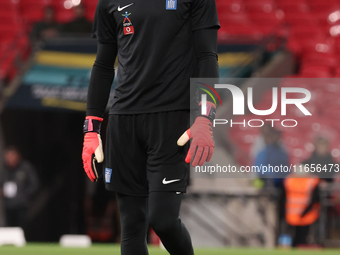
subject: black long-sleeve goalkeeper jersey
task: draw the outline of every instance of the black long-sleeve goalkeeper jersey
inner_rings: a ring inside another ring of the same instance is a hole
[[[99,0],[96,12],[93,29],[93,35],[98,41],[98,56],[92,72],[89,90],[87,114],[99,116],[103,114],[113,77],[113,63],[117,54],[119,65],[118,70],[117,85],[114,92],[114,99],[110,114],[134,114],[187,109],[190,107],[190,77],[218,77],[218,70],[216,50],[217,31],[219,24],[214,0],[120,0]]]

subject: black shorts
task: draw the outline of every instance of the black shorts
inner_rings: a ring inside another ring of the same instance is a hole
[[[189,127],[190,115],[189,111],[175,111],[144,114],[128,115],[110,115],[108,124],[105,153],[104,174],[104,181],[106,185],[106,189],[127,195],[138,196],[146,196],[153,191],[168,191],[185,192],[189,178],[189,164],[185,163],[185,159],[188,149],[189,142],[186,146],[181,147],[176,144],[178,139]]]

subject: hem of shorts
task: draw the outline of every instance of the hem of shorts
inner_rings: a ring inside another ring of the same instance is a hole
[[[186,106],[182,106],[178,107],[168,107],[152,109],[139,110],[135,109],[129,110],[124,110],[112,109],[109,111],[109,115],[113,115],[134,114],[141,114],[152,113],[163,112],[178,111],[182,111],[180,110],[186,111],[190,111],[190,107]]]
[[[187,189],[185,188],[183,189],[171,189],[167,190],[163,189],[157,189],[149,190],[149,193],[154,192],[180,192],[184,194],[186,193]]]
[[[106,184],[105,187],[106,190],[110,191],[124,195],[130,196],[143,197],[148,196],[149,193],[144,193],[146,194],[142,193],[138,192],[139,193],[133,193],[122,191],[116,188],[112,187],[111,186]]]
[[[139,193],[134,193],[122,191],[118,189],[106,184],[105,186],[106,190],[117,193],[129,196],[143,197],[148,196],[150,192],[177,192],[186,193],[187,189],[187,187],[183,187],[178,189],[168,189],[170,190],[162,189],[153,189],[148,191],[148,193],[143,193],[137,192]]]

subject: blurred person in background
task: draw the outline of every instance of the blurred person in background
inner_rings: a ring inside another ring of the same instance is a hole
[[[337,215],[340,216],[340,173],[338,173],[334,175],[333,183],[334,183],[332,194],[332,196],[331,197],[334,204]]]
[[[0,193],[4,203],[6,225],[10,227],[18,226],[22,227],[25,225],[27,208],[30,197],[37,191],[39,184],[38,178],[35,170],[30,163],[22,159],[21,155],[17,148],[13,146],[9,146],[5,151],[5,164],[2,172],[0,176]]]
[[[309,233],[310,226],[319,218],[320,208],[320,204],[319,183],[320,179],[315,175],[305,172],[302,168],[302,172],[298,170],[294,173],[289,174],[284,181],[285,197],[285,216],[287,224],[294,228],[294,234],[293,245],[294,247],[303,245],[307,245],[307,237]]]
[[[254,142],[253,142],[251,147],[250,150],[250,156],[253,161],[254,161],[260,152],[264,150],[267,144],[266,145],[265,137],[266,137],[271,134],[270,133],[273,128],[271,125],[272,124],[264,124],[261,128],[260,130],[260,134],[256,137]],[[282,147],[285,151],[285,148],[281,140],[278,142],[280,147]]]
[[[260,166],[275,167],[284,167],[289,165],[289,160],[288,155],[285,149],[282,144],[281,137],[281,132],[270,125],[264,125],[261,131],[263,139],[265,146],[258,154],[255,161],[255,166],[262,167]],[[276,192],[272,194],[276,196],[277,212],[279,225],[278,234],[282,233],[282,228],[285,224],[284,220],[285,212],[285,205],[283,183],[283,178],[287,176],[290,173],[278,172],[268,172],[260,175],[259,176],[260,179],[255,180],[258,181],[262,180],[263,188],[274,188]]]
[[[250,151],[250,155],[252,160],[255,160],[259,153],[266,147],[265,138],[264,138],[270,131],[272,127],[271,126],[271,125],[266,124],[262,126],[260,130],[261,133],[257,136],[251,147]]]
[[[44,11],[44,16],[43,21],[35,23],[31,32],[31,38],[32,40],[36,40],[50,38],[56,37],[58,36],[61,29],[61,25],[57,23],[55,19],[55,12],[52,6],[47,6]]]
[[[64,25],[63,32],[67,33],[78,34],[87,34],[91,33],[92,29],[92,24],[85,16],[85,9],[84,5],[80,4],[78,5],[73,7],[75,18],[74,20]]]
[[[262,133],[265,144],[264,149],[257,154],[254,165],[259,167],[264,166],[279,167],[284,166],[288,166],[289,162],[288,155],[286,151],[283,147],[281,141],[281,132],[273,127],[269,125],[265,125],[262,129]],[[268,172],[258,176],[263,178],[265,187],[269,187],[282,188],[283,186],[283,178],[289,173],[278,172],[276,173]]]
[[[322,170],[324,171],[319,172],[315,171],[315,173],[320,179],[322,183],[323,184],[332,182],[334,173],[333,171],[330,171],[332,166],[330,164],[334,165],[335,163],[332,156],[330,152],[330,147],[329,142],[326,138],[322,137],[318,137],[315,141],[314,146],[315,144],[315,149],[313,153],[310,158],[304,161],[303,164],[308,164],[309,166],[312,164],[318,165],[319,164],[322,168],[327,167],[327,176],[329,178],[323,178],[323,176],[322,176],[326,171]]]

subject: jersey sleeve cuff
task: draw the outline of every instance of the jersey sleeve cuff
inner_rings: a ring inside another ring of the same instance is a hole
[[[97,39],[98,42],[110,44],[112,43],[116,43],[117,42],[115,38],[105,38],[101,37],[94,33],[90,36],[93,38]]]

